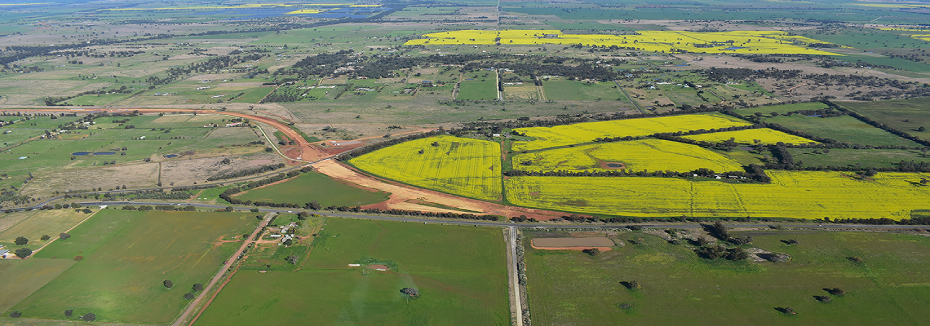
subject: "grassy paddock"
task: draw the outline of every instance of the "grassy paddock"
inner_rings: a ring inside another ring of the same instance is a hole
[[[927,303],[930,298],[930,275],[923,273],[930,253],[930,239],[918,236],[877,233],[827,233],[774,231],[736,234],[753,236],[755,246],[771,251],[790,254],[792,259],[785,263],[713,261],[701,259],[684,245],[673,245],[655,236],[636,232],[620,233],[621,240],[643,240],[637,245],[630,244],[594,257],[578,252],[536,250],[526,246],[526,260],[529,283],[528,292],[535,325],[594,325],[617,324],[658,325],[687,324],[692,325],[719,325],[725,323],[748,325],[847,324],[919,324],[930,316]],[[832,296],[832,302],[822,303],[813,299],[814,295],[830,295],[822,289],[838,287],[848,292],[845,296]],[[643,288],[629,291],[620,282],[636,280]],[[798,315],[782,315],[775,307],[792,307]],[[800,243],[790,247],[779,240],[797,239]],[[848,260],[849,255],[861,257],[864,261],[858,264]],[[621,309],[623,303],[631,304],[633,308]]]
[[[299,262],[301,269],[296,271],[258,273],[252,270],[240,270],[197,322],[204,325],[253,325],[257,323],[285,324],[300,323],[313,319],[314,323],[330,325],[443,325],[450,324],[473,325],[509,325],[505,248],[500,229],[430,225],[330,218],[314,243],[307,260]],[[391,271],[381,272],[348,266],[349,263],[377,262],[391,267]],[[414,287],[420,290],[420,297],[407,302],[399,290],[405,287]]]
[[[188,302],[182,297],[194,283],[207,283],[236,247],[238,242],[219,243],[249,232],[258,221],[249,214],[225,213],[169,212],[152,211],[148,212],[122,211],[109,209],[101,212],[72,231],[70,239],[56,242],[37,254],[37,258],[75,263],[72,267],[40,289],[14,306],[12,310],[21,311],[26,318],[58,319],[64,318],[62,311],[72,308],[77,316],[94,311],[98,321],[140,323],[169,323]],[[174,281],[175,287],[169,290],[161,284],[166,279]]]
[[[333,206],[357,206],[377,203],[388,199],[388,193],[377,191],[371,191],[336,181],[322,174],[312,172],[301,175],[285,182],[259,189],[250,190],[237,198],[246,200],[281,203],[292,203],[302,205],[315,200],[324,207]]]

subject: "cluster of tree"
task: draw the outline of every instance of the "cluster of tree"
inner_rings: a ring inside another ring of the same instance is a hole
[[[715,246],[708,245],[696,249],[695,253],[701,257],[707,259],[715,260],[721,258],[736,261],[748,259],[750,255],[745,250],[739,247],[728,248],[721,245],[713,245]]]
[[[349,212],[375,214],[382,214],[406,216],[419,216],[439,218],[467,219],[470,220],[483,220],[496,221],[500,220],[500,216],[494,215],[478,215],[466,213],[434,212],[427,212],[406,210],[394,209],[382,210],[377,208],[363,209],[357,206],[353,207],[340,206],[334,209],[343,212]]]
[[[266,165],[248,169],[232,172],[222,174],[209,177],[206,181],[213,181],[227,179],[231,179],[243,177],[251,175],[261,174],[267,172],[274,171],[285,167],[285,163],[277,163],[279,164]]]
[[[624,169],[597,171],[586,170],[580,171],[569,171],[565,170],[553,171],[536,171],[514,170],[506,171],[501,174],[509,177],[524,176],[543,176],[576,177],[654,177],[677,178],[691,178],[695,176],[714,178],[719,177],[743,182],[747,179],[762,182],[770,182],[770,178],[762,171],[761,167],[756,166],[749,171],[743,171],[715,172],[711,170],[703,168],[687,172],[667,171],[651,171],[644,170],[636,172],[631,169]]]
[[[708,232],[710,235],[722,241],[729,242],[736,245],[743,245],[748,244],[752,242],[752,236],[742,237],[735,237],[730,234],[728,230],[720,221],[716,221],[713,225],[702,225]]]
[[[782,80],[800,77],[802,72],[801,70],[782,70],[774,68],[762,69],[738,68],[718,68],[714,67],[701,72],[710,80],[716,82],[723,83],[734,80],[750,80],[760,78],[770,78]]]
[[[144,205],[137,207],[131,205],[127,205],[120,208],[123,210],[128,210],[149,211],[153,210],[166,211],[195,211],[197,207],[188,205],[183,206],[167,205],[158,205],[154,206]]]

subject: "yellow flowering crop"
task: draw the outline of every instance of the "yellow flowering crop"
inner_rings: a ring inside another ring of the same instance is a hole
[[[488,200],[501,200],[501,158],[500,145],[493,142],[449,136],[438,136],[405,142],[369,153],[348,161],[358,168],[376,175],[408,184],[472,198]]]
[[[666,217],[686,216],[691,217],[777,217],[814,219],[826,217],[835,218],[889,218],[897,220],[909,217],[910,210],[930,208],[930,187],[918,185],[921,178],[930,178],[930,175],[907,173],[878,173],[871,182],[854,179],[850,173],[826,172],[767,171],[772,178],[772,184],[733,184],[717,181],[692,181],[674,178],[640,177],[513,177],[505,180],[507,199],[515,205],[596,214]]]
[[[604,171],[625,168],[634,171],[666,171],[685,172],[701,168],[705,168],[720,172],[729,171],[743,171],[742,166],[738,163],[712,151],[694,145],[655,139],[647,139],[636,141],[625,141],[555,149],[532,153],[516,155],[513,159],[513,169],[545,172],[552,171],[568,171],[572,172],[589,171]],[[527,166],[522,162],[531,162]]]
[[[697,141],[714,142],[723,142],[733,138],[735,142],[745,144],[756,144],[757,139],[762,144],[774,144],[781,142],[788,144],[797,144],[816,143],[816,142],[805,138],[792,135],[776,130],[765,128],[751,129],[731,131],[684,136],[684,138],[692,139]]]
[[[535,139],[531,141],[515,141],[512,148],[517,151],[532,150],[590,142],[597,138],[633,136],[644,136],[664,132],[669,132],[751,125],[747,122],[733,117],[720,114],[696,114],[690,115],[592,122],[550,127],[518,128],[517,131]]]
[[[791,35],[781,31],[744,31],[710,32],[660,31],[641,31],[634,35],[584,34],[565,34],[558,30],[507,30],[501,31],[462,30],[424,34],[425,39],[410,40],[405,45],[489,45],[498,43],[506,45],[579,44],[587,46],[617,46],[622,48],[646,51],[669,53],[691,52],[696,53],[731,53],[840,55],[834,53],[808,48],[808,44],[824,42],[800,36]]]

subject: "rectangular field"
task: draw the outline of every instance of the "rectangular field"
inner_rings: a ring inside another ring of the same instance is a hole
[[[618,90],[613,82],[586,82],[557,79],[551,79],[543,82],[544,91],[548,100],[559,101],[590,101],[598,99],[607,100],[615,100],[619,97],[622,97],[622,93]]]
[[[799,325],[840,324],[875,325],[920,324],[930,316],[926,308],[930,295],[930,275],[923,273],[930,250],[930,239],[921,236],[877,233],[775,231],[734,234],[738,236],[752,235],[754,246],[770,251],[788,254],[792,260],[781,263],[715,260],[705,260],[697,256],[689,246],[672,244],[654,235],[637,232],[621,232],[620,241],[638,241],[593,257],[577,251],[547,251],[525,246],[529,298],[534,325],[719,325],[729,323],[744,325]],[[843,296],[832,296],[832,303],[817,302],[813,296],[830,295],[822,289],[839,287],[848,293]],[[630,291],[619,282],[636,281],[642,288]],[[791,306],[798,315],[785,315],[774,308]],[[800,244],[789,246],[780,241],[794,238]],[[849,256],[862,257],[863,264],[848,261]]]
[[[378,176],[417,186],[472,198],[495,201],[501,199],[501,156],[500,145],[493,142],[450,136],[437,136],[409,141],[372,152],[353,159],[348,162],[360,169]]]
[[[34,259],[58,260],[75,264],[52,280],[48,284],[15,305],[12,309],[22,312],[24,318],[62,319],[64,310],[73,309],[76,317],[91,312],[96,313],[97,321],[135,323],[169,323],[188,302],[182,297],[196,283],[207,283],[212,275],[221,268],[239,242],[234,240],[252,230],[257,222],[251,214],[229,213],[166,212],[157,211],[143,212],[106,209],[73,230],[70,239],[57,241],[36,254]],[[166,279],[174,282],[175,288],[166,289],[162,283]]]
[[[787,144],[797,144],[816,143],[814,141],[775,130],[766,128],[760,128],[758,129],[750,129],[734,131],[730,131],[684,136],[684,138],[692,139],[697,141],[712,142],[723,142],[732,138],[736,142],[742,144],[776,144],[780,142]]]
[[[500,229],[451,226],[329,218],[306,259],[300,259],[298,271],[270,271],[262,274],[254,270],[240,270],[198,321],[198,325],[302,324],[309,320],[321,325],[509,325],[505,247]],[[418,288],[420,295],[407,301],[399,290],[406,287]],[[385,265],[388,271],[375,271],[371,265]],[[357,267],[348,266],[354,263],[362,265]]]
[[[694,145],[663,140],[645,139],[645,140],[604,143],[555,149],[516,155],[513,159],[514,164],[513,168],[519,170],[544,172],[565,171],[575,172],[586,171],[606,171],[624,169],[635,171],[668,171],[685,172],[703,168],[720,172],[744,170],[740,164],[714,152]]]
[[[883,123],[893,128],[924,139],[930,139],[930,129],[925,128],[930,126],[930,117],[927,113],[930,106],[927,102],[926,98],[917,98],[913,99],[869,102],[842,102],[838,104],[872,119]],[[924,131],[918,130],[924,126]]]
[[[771,184],[735,184],[718,181],[693,181],[675,178],[609,177],[512,177],[504,181],[508,201],[516,205],[585,213],[625,216],[680,217],[763,217],[812,219],[825,218],[888,218],[898,220],[909,217],[910,210],[929,208],[930,189],[919,184],[920,179],[930,177],[926,174],[880,173],[870,180],[857,180],[854,173],[823,172],[767,171],[772,180]]]
[[[824,118],[793,115],[764,118],[768,122],[773,122],[788,128],[812,134],[816,136],[833,139],[839,141],[858,144],[878,146],[883,145],[912,146],[921,146],[915,142],[902,138],[883,130],[869,125],[850,116],[843,116]]]
[[[514,130],[537,139],[526,142],[514,142],[513,150],[524,151],[591,142],[598,138],[632,136],[644,136],[662,132],[671,132],[750,125],[747,121],[720,114],[698,114],[694,115],[687,115],[651,118],[590,122],[550,127],[519,128]]]

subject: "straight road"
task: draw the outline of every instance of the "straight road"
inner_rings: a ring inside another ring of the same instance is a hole
[[[408,217],[374,214],[336,212],[338,211],[317,211],[302,209],[290,209],[264,208],[241,206],[233,206],[234,209],[245,211],[256,208],[261,212],[288,213],[307,212],[332,217],[381,220],[403,222],[414,222],[455,225],[474,226],[516,227],[529,228],[555,228],[578,229],[616,229],[625,228],[629,225],[638,225],[644,228],[673,228],[688,229],[703,228],[703,225],[691,223],[686,224],[666,223],[637,224],[633,223],[617,224],[595,224],[591,223],[581,224],[518,223],[477,220],[447,219]],[[786,224],[782,223],[754,223],[750,224],[732,223],[724,226],[745,228],[766,227],[777,225],[784,227],[793,227],[813,229],[916,229],[930,230],[930,225],[875,225],[841,224],[825,223],[827,224],[799,223]],[[92,202],[79,202],[79,204],[87,206],[110,205],[155,205],[192,206],[209,209],[224,209],[229,205],[218,205],[195,203],[124,201],[94,201]]]
[[[263,219],[249,237],[243,243],[237,251],[236,251],[211,280],[209,284],[200,293],[187,307],[182,314],[172,325],[175,326],[180,326],[184,324],[190,316],[197,308],[200,302],[205,298],[207,294],[223,276],[227,269],[236,261],[237,257],[242,254],[249,244],[254,242],[255,237],[270,221],[272,217],[276,215],[276,213],[268,212]]]
[[[512,263],[511,262],[512,278],[512,292],[514,296],[515,308],[515,318],[516,316],[515,325],[518,326],[523,326],[523,322],[521,300],[521,295],[519,281],[519,275],[518,268],[519,262],[516,253],[517,227],[513,226],[509,226],[510,237],[509,246]]]

